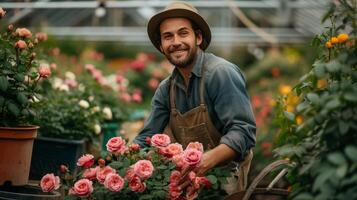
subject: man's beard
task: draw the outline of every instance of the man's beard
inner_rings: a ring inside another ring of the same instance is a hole
[[[190,65],[194,62],[196,55],[196,48],[190,49],[188,46],[186,49],[186,47],[182,45],[181,47],[178,47],[174,49],[173,48],[169,49],[169,53],[165,55],[169,62],[175,66],[180,68],[184,68]],[[183,50],[187,51],[188,55],[184,60],[177,60],[173,58],[170,54],[175,51],[180,51],[178,50]]]

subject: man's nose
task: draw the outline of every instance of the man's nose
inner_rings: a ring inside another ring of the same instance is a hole
[[[178,35],[174,35],[172,43],[172,45],[177,46],[181,45],[181,41]]]

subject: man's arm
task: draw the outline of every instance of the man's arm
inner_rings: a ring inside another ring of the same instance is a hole
[[[136,137],[133,143],[139,144],[142,147],[147,147],[146,140],[145,142],[146,137],[150,137],[158,133],[162,133],[168,123],[169,117],[169,108],[167,90],[167,85],[163,81],[158,88],[155,93],[152,99],[151,104],[151,111],[149,116],[144,125],[144,127]]]
[[[221,139],[219,148],[223,144],[232,149],[236,153],[234,160],[242,160],[246,152],[250,149],[255,146],[256,137],[255,133],[256,129],[255,121],[252,109],[245,85],[245,79],[238,67],[234,65],[229,66],[225,66],[217,66],[212,72],[208,80],[209,82],[209,93],[214,105],[214,109],[219,119],[224,126],[222,133],[223,135]],[[219,153],[216,158],[222,162],[226,162],[225,157],[219,158]]]

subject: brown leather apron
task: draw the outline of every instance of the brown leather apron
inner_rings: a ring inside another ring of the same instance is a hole
[[[177,142],[183,145],[184,149],[191,142],[199,142],[203,144],[205,150],[211,149],[219,145],[221,135],[215,127],[210,118],[209,113],[205,104],[204,99],[204,64],[201,68],[201,72],[202,76],[200,80],[200,105],[190,110],[183,114],[176,108],[175,99],[175,88],[176,77],[171,78],[169,94],[170,108],[171,109],[169,123],[163,132],[169,135],[172,142]],[[232,177],[228,178],[228,184],[222,187],[230,194],[239,191],[244,190],[247,184],[247,177],[252,157],[252,152],[250,151],[245,157],[244,161],[240,162]],[[238,175],[240,179],[236,179]]]

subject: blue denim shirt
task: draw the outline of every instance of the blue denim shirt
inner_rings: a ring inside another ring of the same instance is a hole
[[[244,157],[245,152],[255,146],[256,138],[256,126],[254,117],[245,84],[244,76],[238,67],[222,58],[216,56],[199,50],[191,74],[187,91],[185,85],[183,78],[176,68],[170,76],[177,76],[176,87],[176,95],[175,100],[177,108],[182,114],[200,105],[200,97],[199,88],[200,77],[202,77],[201,70],[203,63],[206,63],[204,73],[204,99],[209,111],[210,117],[215,127],[222,135],[220,142],[227,145],[233,149],[237,154],[236,160],[240,160]],[[160,83],[152,99],[152,109],[150,114],[144,125],[144,127],[133,142],[146,147],[145,138],[158,133],[162,133],[169,121],[170,112],[169,95],[169,77]]]

